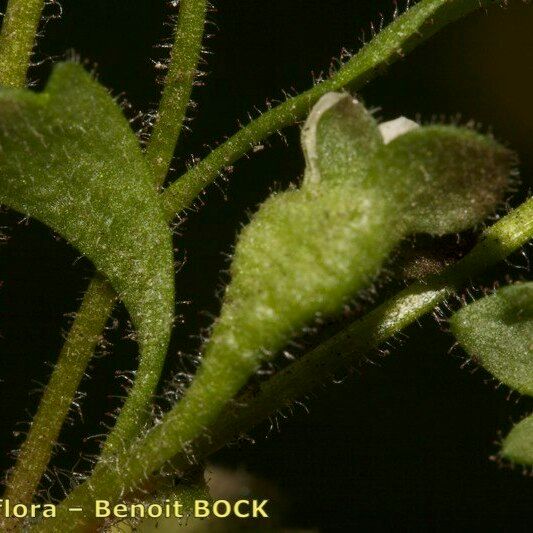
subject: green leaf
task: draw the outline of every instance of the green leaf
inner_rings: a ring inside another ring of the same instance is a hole
[[[364,106],[347,94],[330,93],[322,97],[310,114],[302,132],[302,145],[307,165],[302,186],[272,196],[263,203],[239,236],[231,268],[231,283],[227,288],[220,318],[216,322],[207,353],[216,352],[230,367],[237,351],[252,365],[283,347],[291,337],[321,314],[330,315],[338,312],[358,292],[371,284],[385,259],[402,237],[402,227],[392,223],[383,192],[362,186],[374,157],[384,144],[378,125]]]
[[[513,463],[524,465],[533,465],[533,415],[527,417],[514,426],[508,436],[503,440],[500,456]]]
[[[482,366],[498,379],[509,387],[523,394],[533,396],[533,282],[520,283],[502,288],[494,293],[466,306],[452,316],[450,320],[451,329],[461,346]]]
[[[388,198],[391,208],[397,210],[410,233],[427,233],[439,235],[463,231],[481,222],[502,203],[509,188],[509,179],[514,163],[514,154],[492,139],[465,128],[437,125],[414,129],[397,137],[379,151],[374,158],[374,165],[369,174],[369,187],[379,187]]]
[[[220,343],[224,339],[232,346],[236,335],[245,342],[243,353],[249,350],[256,352],[261,347],[270,352],[280,349],[291,336],[313,320],[317,314],[330,314],[338,312],[358,291],[370,285],[379,271],[381,265],[398,241],[400,235],[389,223],[381,198],[377,195],[368,194],[349,184],[331,186],[321,183],[311,189],[291,190],[275,195],[267,200],[240,234],[231,268],[232,283],[227,288],[223,310],[214,332],[214,343]]]
[[[239,236],[231,269],[232,280],[227,290],[221,315],[214,328],[212,344],[227,344],[222,350],[231,358],[232,346],[239,346],[241,353],[272,353],[280,348],[318,314],[332,314],[339,311],[348,300],[371,283],[394,246],[407,234],[417,231],[427,231],[433,233],[454,232],[480,222],[502,200],[510,171],[510,153],[492,140],[469,130],[445,126],[421,128],[405,119],[385,124],[380,128],[365,107],[347,94],[329,93],[320,100],[311,112],[302,132],[302,144],[307,164],[303,187],[272,196],[260,208]]]
[[[345,93],[327,93],[315,106],[310,114],[302,133],[302,143],[306,160],[304,187],[327,182],[332,185],[348,182],[365,190],[379,192],[388,203],[388,213],[391,223],[404,225],[404,233],[418,233],[443,234],[461,231],[480,223],[501,204],[509,187],[509,179],[515,160],[513,153],[490,138],[465,128],[444,125],[421,127],[404,117],[379,125],[364,106]]]
[[[142,356],[139,374],[139,390],[134,388],[128,401],[135,419],[123,436],[129,435],[142,417],[140,413],[157,382],[171,331],[174,298],[172,241],[170,232],[160,208],[150,172],[144,161],[138,142],[122,112],[105,89],[89,76],[78,64],[66,63],[56,66],[44,93],[37,94],[26,90],[0,89],[0,202],[51,227],[91,260],[110,281],[130,313],[137,330]]]

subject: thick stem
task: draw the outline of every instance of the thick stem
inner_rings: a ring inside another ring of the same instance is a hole
[[[10,0],[3,21],[0,36],[0,85],[18,88],[25,87],[27,72],[43,7],[45,3],[44,0]]]
[[[164,417],[162,421],[129,449],[118,455],[112,465],[99,464],[90,479],[75,489],[59,507],[57,519],[40,522],[35,531],[76,531],[90,520],[95,498],[115,501],[173,458],[177,467],[186,467],[188,454],[193,451],[197,460],[219,446],[234,434],[247,429],[252,425],[314,389],[325,377],[349,365],[366,353],[431,310],[474,276],[505,258],[533,238],[533,197],[487,230],[473,250],[455,265],[424,283],[415,283],[361,319],[356,321],[263,385],[262,389],[232,421],[225,411],[213,413],[207,404],[200,410],[196,409],[202,396],[191,388],[182,400]],[[85,515],[69,516],[68,506],[82,506]],[[210,426],[209,437],[205,438]]]
[[[197,73],[198,65],[201,52],[207,6],[207,0],[181,0],[179,14],[174,37],[174,42],[171,53],[169,67],[165,80],[164,88],[155,124],[147,148],[146,157],[155,178],[157,185],[161,185],[165,179],[170,166],[176,144],[182,130],[192,90]]]
[[[12,474],[8,479],[4,498],[24,504],[30,503],[52,454],[54,444],[57,440],[63,423],[71,407],[73,398],[96,346],[101,338],[102,331],[115,302],[115,292],[105,280],[97,275],[92,281],[85,294],[82,305],[77,314],[60,354],[50,381],[44,393],[26,439],[21,448]]]
[[[423,0],[400,16],[367,44],[334,75],[329,79],[271,109],[239,131],[166,189],[162,196],[163,207],[168,218],[188,207],[200,193],[218,177],[223,170],[245,155],[255,145],[261,142],[279,130],[294,124],[305,117],[311,108],[325,93],[348,87],[352,90],[357,90],[389,65],[405,56],[410,51],[448,24],[483,6],[487,6],[497,2],[489,0]]]

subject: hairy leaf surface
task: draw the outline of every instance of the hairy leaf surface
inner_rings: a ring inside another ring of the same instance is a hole
[[[274,195],[264,202],[238,237],[230,272],[231,281],[226,290],[221,313],[214,325],[211,337],[205,348],[205,359],[188,397],[199,404],[220,405],[235,393],[262,361],[269,358],[318,317],[339,313],[351,298],[370,285],[393,249],[405,236],[414,231],[440,233],[480,222],[502,200],[510,169],[510,157],[497,157],[503,149],[493,141],[459,128],[421,128],[405,118],[380,128],[367,109],[349,95],[330,93],[322,98],[311,113],[302,132],[302,143],[307,165],[302,185]],[[471,200],[484,192],[485,187],[495,192],[481,208],[471,208]],[[476,154],[475,165],[466,165],[466,159]],[[430,180],[420,168],[430,170]],[[460,200],[462,205],[455,211],[455,203]],[[410,157],[404,157],[410,146]],[[455,191],[461,185],[459,197]]]
[[[523,394],[533,396],[533,282],[515,284],[499,289],[493,294],[464,307],[450,319],[452,331],[461,345],[468,353],[473,358],[496,378],[511,388]],[[533,415],[517,423],[503,442],[500,455],[511,462],[526,465],[533,465]]]
[[[0,89],[0,202],[24,214],[38,219],[52,228],[89,258],[110,281],[127,307],[137,328],[143,357],[145,387],[154,388],[170,334],[173,312],[173,264],[171,235],[160,208],[156,192],[137,140],[119,107],[104,88],[80,67],[72,62],[56,66],[44,93],[37,94],[26,90]]]
[[[507,188],[512,162],[511,153],[492,140],[469,130],[449,126],[421,127],[404,119],[381,129],[364,106],[347,94],[329,93],[321,99],[310,114],[302,133],[302,142],[307,164],[302,187],[275,195],[264,202],[239,237],[231,269],[232,281],[228,287],[222,313],[214,331],[214,343],[224,340],[231,347],[241,338],[243,354],[260,346],[268,352],[279,349],[291,335],[311,321],[316,314],[331,314],[340,310],[347,300],[370,283],[395,245],[407,234],[419,231],[434,233],[454,232],[480,222],[501,202]]]
[[[514,163],[514,154],[490,138],[468,129],[444,125],[418,127],[397,137],[379,151],[374,158],[374,165],[369,174],[368,187],[381,187],[389,202],[391,210],[396,209],[406,225],[408,232],[417,233],[443,234],[463,231],[483,221],[504,199],[510,183],[509,179]]]
[[[493,294],[466,306],[452,316],[450,322],[452,331],[463,348],[481,365],[499,380],[511,388],[523,394],[533,396],[533,282],[519,283],[500,289]]]

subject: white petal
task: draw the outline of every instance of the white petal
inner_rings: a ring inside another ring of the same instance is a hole
[[[419,124],[402,116],[398,118],[390,121],[388,121],[383,123],[379,125],[379,129],[381,134],[383,138],[384,144],[388,144],[397,137],[402,135],[410,131],[419,127]]]

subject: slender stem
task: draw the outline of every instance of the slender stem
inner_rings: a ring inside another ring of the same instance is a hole
[[[95,348],[101,337],[102,330],[115,302],[115,293],[107,282],[97,274],[92,280],[85,294],[82,305],[77,314],[60,354],[50,381],[45,390],[26,439],[19,452],[16,465],[12,474],[8,479],[4,498],[24,504],[30,503],[51,456],[63,422],[71,407],[73,398]]]
[[[20,88],[26,86],[26,76],[44,3],[44,0],[10,0],[4,17],[0,34],[0,86]]]
[[[154,128],[147,148],[146,157],[149,164],[152,169],[157,185],[161,185],[165,179],[173,156],[175,147],[181,133],[198,67],[201,52],[207,6],[207,0],[181,0],[180,7],[170,59],[169,69],[165,79],[165,84]]]
[[[224,443],[228,437],[250,426],[315,388],[325,377],[350,364],[375,347],[428,312],[479,273],[500,261],[533,238],[533,197],[487,230],[473,250],[455,265],[424,283],[415,283],[397,295],[319,346],[265,384],[258,395],[249,397],[249,404],[232,420],[227,410],[207,417],[189,408],[188,394],[164,417],[162,421],[129,449],[119,454],[111,466],[99,463],[90,479],[77,487],[58,508],[57,519],[41,521],[35,531],[75,531],[90,521],[95,498],[115,501],[173,458],[174,465],[186,467],[190,452],[201,452],[194,455],[197,460]],[[81,506],[85,513],[73,517],[67,509],[73,506]],[[206,427],[213,427],[207,438]],[[216,434],[217,429],[221,431],[221,436]]]
[[[279,130],[294,124],[305,117],[311,108],[325,93],[348,87],[355,91],[378,74],[387,66],[396,61],[448,24],[481,7],[496,3],[489,0],[423,0],[395,20],[367,44],[334,75],[329,79],[269,110],[239,131],[166,189],[162,195],[162,202],[166,215],[170,218],[190,205],[203,189],[213,182],[223,170],[245,155],[255,145],[261,142]]]

